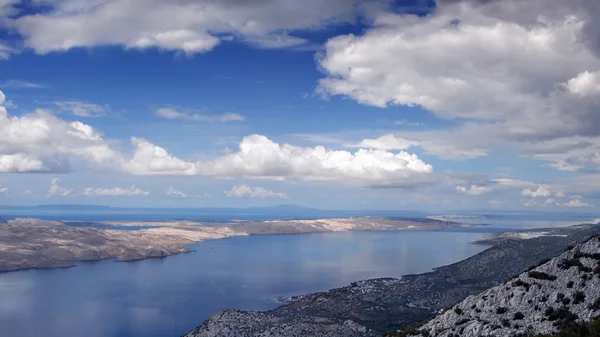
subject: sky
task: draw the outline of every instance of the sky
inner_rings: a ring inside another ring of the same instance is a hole
[[[478,209],[594,212],[600,205],[600,4],[597,0],[328,0],[0,0],[0,205],[83,204],[135,207],[241,207],[291,204],[328,209],[447,210]]]

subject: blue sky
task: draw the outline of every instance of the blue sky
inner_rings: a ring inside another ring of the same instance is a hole
[[[332,2],[276,0],[237,1],[79,0],[0,1],[0,203],[12,205],[59,204],[92,204],[152,207],[242,207],[285,203],[332,209],[522,209],[572,211],[591,211],[599,204],[600,127],[597,112],[600,101],[600,30],[594,26],[600,10],[593,0],[581,0],[571,7],[555,0],[552,7],[544,1],[384,1],[337,0]]]

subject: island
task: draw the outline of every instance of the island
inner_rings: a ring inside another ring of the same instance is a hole
[[[299,234],[350,231],[437,230],[472,227],[475,225],[442,219],[426,218],[402,218],[360,217],[358,218],[338,218],[306,220],[232,221],[220,224],[193,221],[133,222],[70,223],[33,219],[4,219],[0,221],[0,272],[4,272],[35,268],[73,267],[76,261],[90,261],[114,258],[119,261],[131,261],[152,258],[159,258],[171,255],[190,252],[190,245],[207,240],[250,235]],[[131,230],[110,229],[128,227],[143,229]]]

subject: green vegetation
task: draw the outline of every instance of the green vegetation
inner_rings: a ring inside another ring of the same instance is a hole
[[[521,320],[525,317],[523,313],[519,312],[518,312],[514,314],[513,319],[514,320]]]
[[[572,259],[564,259],[559,262],[558,265],[561,269],[565,269],[565,270],[573,267],[577,267],[578,268],[580,272],[591,272],[592,270],[591,268],[584,266],[581,262],[579,258],[574,258]]]
[[[545,272],[534,271],[530,271],[528,274],[529,277],[542,280],[548,280],[553,281],[557,279],[557,276],[545,273]]]
[[[585,295],[582,291],[578,291],[574,293],[573,294],[573,304],[578,304],[584,302],[586,296]]]
[[[500,307],[496,309],[496,314],[503,314],[507,312],[507,308],[505,307]]]
[[[512,283],[513,288],[514,287],[518,287],[521,286],[525,288],[527,292],[529,290],[532,285],[519,279]]]
[[[464,312],[459,308],[458,307],[454,309],[454,312],[458,315],[460,315]]]
[[[558,333],[554,334],[540,334],[530,337],[600,337],[600,319],[596,319],[586,324],[573,322],[562,327]]]
[[[591,304],[587,307],[591,310],[595,310],[596,311],[600,310],[600,298],[598,298],[592,303],[594,304]]]
[[[406,327],[399,331],[393,331],[384,333],[383,337],[398,337],[417,336],[428,337],[430,336],[429,331],[425,330],[420,330],[426,322],[419,322],[410,325]]]

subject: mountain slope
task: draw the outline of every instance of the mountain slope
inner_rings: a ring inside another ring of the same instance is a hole
[[[463,301],[427,323],[417,330],[421,336],[442,337],[466,337],[493,336],[497,337],[520,336],[534,336],[540,334],[552,334],[564,329],[575,323],[588,322],[600,316],[600,236],[595,236],[590,240],[567,251],[555,258],[519,275],[503,284],[487,290],[477,295],[470,296]],[[405,332],[391,335],[406,335]]]
[[[470,295],[477,294],[499,284],[510,275],[517,274],[543,259],[555,257],[561,254],[567,246],[574,245],[587,241],[589,237],[600,232],[600,224],[567,227],[558,236],[543,236],[526,239],[501,240],[498,244],[468,259],[422,274],[404,276],[400,279],[375,279],[355,282],[347,286],[307,295],[292,303],[266,312],[246,312],[229,310],[216,314],[185,337],[221,337],[226,336],[247,337],[268,336],[272,337],[317,336],[326,337],[381,336],[383,332],[393,330],[433,317],[442,310],[463,300]],[[362,326],[365,330],[352,324],[352,322]]]

